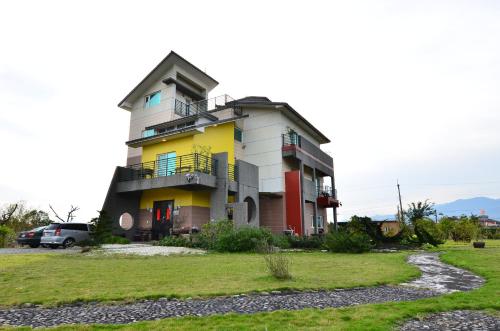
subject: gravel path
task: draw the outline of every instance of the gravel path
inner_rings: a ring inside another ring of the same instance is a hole
[[[487,315],[480,312],[470,311],[460,311],[444,312],[430,315],[420,320],[412,320],[406,323],[401,327],[400,331],[419,331],[423,330],[444,331],[464,331],[475,330],[488,331],[486,330],[496,331],[500,330],[500,319],[493,316]]]
[[[121,254],[128,254],[148,256],[157,255],[162,255],[166,256],[174,254],[203,254],[207,252],[203,250],[183,247],[161,246],[155,246],[148,244],[128,244],[124,245],[118,244],[107,244],[101,246],[102,250],[101,251],[106,254],[112,254],[116,253]]]
[[[204,299],[190,300],[145,300],[129,304],[115,305],[90,304],[80,305],[71,305],[55,308],[43,308],[39,307],[19,308],[0,310],[0,324],[38,326],[51,326],[60,324],[83,323],[97,323],[118,324],[138,321],[190,315],[195,316],[203,316],[233,312],[238,313],[250,313],[280,310],[297,310],[307,308],[316,308],[339,307],[361,304],[378,303],[392,301],[409,301],[439,295],[446,292],[445,287],[449,292],[457,290],[456,283],[460,283],[463,277],[474,277],[475,281],[471,282],[468,286],[464,284],[460,285],[460,290],[469,290],[482,285],[482,279],[465,271],[459,272],[439,261],[437,254],[424,253],[417,255],[426,258],[410,259],[409,262],[415,264],[422,269],[423,277],[428,281],[419,283],[411,282],[403,286],[385,286],[327,291],[319,291],[284,293],[276,292],[253,295],[242,295]],[[442,278],[428,276],[437,266],[440,272],[447,273],[446,283]],[[429,269],[425,267],[431,262],[434,267]],[[430,289],[423,289],[425,283]]]

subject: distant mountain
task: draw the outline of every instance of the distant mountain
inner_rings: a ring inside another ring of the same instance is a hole
[[[491,219],[500,220],[500,199],[494,199],[486,197],[474,197],[476,198],[460,199],[452,202],[434,205],[439,215],[441,212],[443,215],[452,216],[459,216],[463,214],[468,215],[474,214],[475,215],[480,215],[481,211],[484,210],[485,214],[489,216]],[[376,220],[387,219],[393,219],[395,215],[376,215],[371,217]]]

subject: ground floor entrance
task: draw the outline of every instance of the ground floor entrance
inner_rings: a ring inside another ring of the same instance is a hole
[[[174,200],[165,200],[163,201],[154,201],[153,207],[152,220],[152,225],[151,232],[153,240],[159,240],[166,236],[170,234],[171,230],[173,227],[173,216]]]

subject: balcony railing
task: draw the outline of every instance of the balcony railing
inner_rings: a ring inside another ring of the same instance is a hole
[[[329,166],[333,166],[333,160],[331,156],[327,154],[322,150],[318,147],[303,137],[298,134],[294,132],[282,134],[282,147],[292,146],[296,146],[307,152]]]
[[[235,100],[228,95],[224,94],[224,95],[187,104],[179,100],[175,99],[175,113],[180,116],[184,117],[194,115],[201,113],[224,108],[228,108],[228,103],[229,103]]]
[[[228,179],[231,181],[238,181],[238,166],[237,166],[233,164],[228,164]]]
[[[331,197],[337,199],[337,192],[336,190],[329,186],[319,186],[321,187],[317,187],[317,196],[320,197]]]
[[[176,156],[128,166],[126,168],[133,170],[128,172],[126,176],[122,176],[118,181],[127,181],[143,179],[148,179],[168,176],[185,173],[199,172],[211,175],[216,175],[216,161],[214,158],[196,153],[188,154],[189,155]]]

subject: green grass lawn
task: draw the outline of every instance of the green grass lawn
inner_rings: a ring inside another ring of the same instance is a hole
[[[0,305],[9,306],[28,302],[49,305],[78,301],[95,301],[130,300],[142,298],[153,298],[165,296],[176,297],[198,297],[286,289],[342,288],[392,283],[395,284],[419,275],[418,269],[404,263],[407,253],[378,254],[374,253],[355,255],[313,252],[289,253],[292,260],[291,269],[293,280],[278,281],[267,274],[263,257],[258,254],[213,254],[184,256],[155,257],[66,255],[0,255]]]
[[[106,330],[110,329],[129,330],[285,330],[293,329],[314,330],[390,330],[406,319],[422,316],[428,313],[461,309],[473,309],[486,310],[490,313],[499,314],[500,306],[500,241],[487,242],[487,249],[473,249],[468,245],[445,245],[445,251],[442,256],[443,261],[472,271],[486,278],[488,282],[481,288],[470,292],[458,293],[410,302],[389,303],[368,305],[336,309],[309,309],[298,311],[280,311],[247,315],[230,314],[222,316],[198,317],[188,317],[136,323],[127,325],[96,325],[59,327],[55,330]],[[374,271],[378,273],[385,269],[387,261],[395,259],[397,264],[402,263],[404,256],[400,254],[395,254],[333,255],[314,253],[316,259],[328,258],[334,261],[346,260],[358,263],[368,259],[367,265],[350,273],[352,278],[357,278]],[[307,254],[296,254],[294,258],[294,267],[298,268],[300,258],[307,258]],[[336,278],[335,271],[325,270],[330,278]],[[237,255],[223,255],[217,257],[224,258]],[[312,270],[305,270],[306,275]],[[349,273],[348,268],[342,271]],[[258,273],[264,278],[262,271]],[[409,269],[408,275],[413,271]],[[382,264],[376,266],[377,262]],[[16,268],[21,266],[17,264]]]

